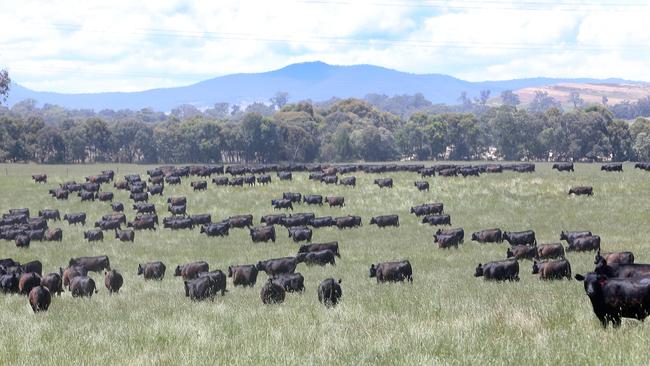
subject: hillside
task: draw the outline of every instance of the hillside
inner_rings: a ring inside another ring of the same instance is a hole
[[[572,105],[569,97],[572,92],[578,92],[583,100],[587,103],[602,103],[602,96],[606,96],[610,105],[620,103],[626,100],[631,101],[635,101],[639,99],[650,95],[650,84],[646,83],[558,83],[558,84],[536,87],[529,87],[520,89],[515,91],[523,104],[527,104],[531,102],[535,95],[536,90],[546,92],[551,96],[565,105]]]

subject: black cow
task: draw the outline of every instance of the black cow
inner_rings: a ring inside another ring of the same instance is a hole
[[[122,212],[124,211],[124,207],[123,203],[117,202],[115,202],[111,204],[111,206],[112,210],[116,212]]]
[[[137,203],[133,205],[133,209],[138,213],[156,213],[156,211],[155,204],[151,203]]]
[[[398,215],[382,215],[380,216],[372,217],[369,224],[371,225],[376,224],[379,228],[383,228],[389,226],[399,227],[399,219]]]
[[[321,183],[330,184],[337,184],[338,182],[338,176],[334,175],[325,175],[320,178]]]
[[[271,259],[263,261],[259,261],[255,267],[260,271],[265,271],[268,275],[273,276],[280,274],[289,273],[294,273],[298,262],[295,257],[284,257],[282,258]]]
[[[121,230],[115,229],[115,238],[120,240],[122,242],[134,242],[135,234],[136,233],[132,230]]]
[[[451,220],[450,215],[444,214],[442,215],[427,215],[423,217],[422,222],[423,223],[427,223],[431,225],[451,225]]]
[[[575,252],[584,251],[598,251],[600,248],[600,244],[601,240],[599,236],[596,235],[592,236],[586,236],[573,239],[569,244],[566,249],[566,251],[577,251]]]
[[[102,216],[102,220],[105,221],[117,221],[125,224],[127,223],[126,216],[124,213],[118,213],[112,212],[114,213],[107,214]]]
[[[598,264],[601,259],[604,259],[607,263],[612,264],[633,264],[635,259],[633,253],[628,251],[620,252],[602,253],[598,250],[594,260],[594,264]]]
[[[422,177],[431,177],[435,176],[435,171],[437,170],[433,167],[427,167],[429,168],[424,168],[420,169],[419,173],[420,173]]]
[[[95,256],[93,257],[85,257],[71,258],[69,261],[69,266],[79,266],[84,267],[87,271],[100,272],[103,270],[110,270],[110,262],[108,256]]]
[[[271,226],[255,227],[249,230],[251,238],[254,243],[261,242],[267,242],[270,240],[275,243],[276,237],[275,227],[272,224]]]
[[[429,191],[429,183],[425,181],[416,181],[415,183],[414,181],[414,186],[420,191]]]
[[[169,176],[165,177],[165,182],[170,185],[177,185],[181,184],[181,178],[178,176]]]
[[[506,280],[511,281],[519,281],[518,272],[519,274],[519,265],[517,260],[503,260],[501,261],[489,262],[483,265],[479,263],[475,271],[474,277],[479,277],[483,276],[485,280],[504,281]]]
[[[211,215],[209,214],[199,214],[195,215],[190,215],[190,218],[194,225],[198,226],[199,225],[210,224],[211,222]]]
[[[189,280],[184,281],[185,296],[194,301],[199,301],[214,297],[216,294],[216,285],[211,277],[200,277],[202,278],[197,278],[187,281]]]
[[[281,224],[283,219],[287,218],[286,214],[275,214],[273,215],[266,215],[261,217],[261,221],[260,222],[267,225],[279,225]]]
[[[333,241],[335,242],[320,243],[308,244],[304,244],[299,247],[298,253],[306,253],[317,252],[325,250],[329,250],[336,256],[340,258],[339,249],[339,245],[337,241]]]
[[[237,228],[243,228],[245,227],[250,229],[250,228],[253,224],[253,215],[248,214],[250,215],[242,215],[232,216],[227,219],[230,226],[230,227]]]
[[[44,286],[37,286],[32,288],[29,294],[29,302],[34,312],[43,311],[47,311],[50,305],[51,301],[51,294],[48,288]]]
[[[324,217],[317,217],[310,220],[309,225],[310,225],[315,228],[326,227],[330,227],[336,225],[336,221],[330,216],[326,216]]]
[[[393,186],[393,179],[391,178],[385,178],[381,179],[375,179],[374,182],[379,188],[392,188]]]
[[[85,276],[79,276],[72,278],[69,287],[73,297],[92,297],[92,293],[97,293],[95,282],[92,278]]]
[[[341,281],[340,279],[337,281],[332,278],[329,278],[324,280],[319,284],[318,289],[318,296],[319,302],[323,303],[327,307],[334,307],[339,301],[342,296]]]
[[[278,304],[284,302],[286,292],[283,286],[279,285],[273,281],[273,279],[269,278],[262,288],[260,292],[260,297],[263,304]]]
[[[537,246],[537,259],[547,259],[564,258],[565,254],[564,247],[559,243],[557,244],[544,244]]]
[[[277,175],[280,180],[292,180],[292,174],[291,172],[283,171],[279,171],[281,172],[277,172]]]
[[[31,290],[35,287],[40,286],[41,282],[41,277],[38,273],[34,272],[23,272],[19,277],[18,282],[18,287],[20,295],[28,295]]]
[[[602,165],[600,170],[602,171],[613,172],[621,172],[623,171],[623,167],[622,163],[607,163],[609,164],[604,164]]]
[[[158,261],[138,265],[137,275],[142,275],[145,280],[153,279],[154,280],[163,280],[165,274],[166,268],[165,263]]]
[[[38,215],[44,219],[49,220],[53,220],[57,221],[60,220],[60,214],[58,209],[46,209],[42,210],[39,210]]]
[[[464,177],[471,176],[478,176],[480,175],[480,171],[479,168],[475,167],[461,167],[459,170],[460,174]]]
[[[504,240],[508,241],[510,245],[523,245],[521,244],[530,245],[538,245],[535,236],[535,232],[531,230],[526,231],[516,232],[503,232],[502,236]]]
[[[0,288],[4,294],[11,293],[19,293],[19,274],[15,273],[5,274],[0,275]]]
[[[362,222],[361,217],[357,216],[347,215],[349,216],[339,217],[335,218],[336,224],[336,226],[340,229],[359,227],[362,226]]]
[[[592,232],[590,231],[562,231],[560,235],[560,240],[564,240],[570,243],[571,242],[575,239],[580,237],[591,236],[592,236]]]
[[[47,183],[47,175],[45,174],[34,174],[36,175],[32,175],[32,179],[33,179],[35,183]]]
[[[94,230],[85,231],[84,234],[84,239],[86,239],[90,242],[91,241],[103,241],[103,231],[100,229],[92,229]]]
[[[271,202],[272,206],[273,204],[274,209],[289,209],[293,210],[292,200],[288,199],[275,199],[271,200]]]
[[[193,229],[194,225],[192,220],[188,217],[164,217],[163,220],[163,228],[169,228],[173,230],[184,229]]]
[[[308,265],[317,265],[324,266],[327,264],[336,265],[335,260],[335,253],[329,250],[323,250],[314,252],[299,253],[296,257],[298,263],[304,263]]]
[[[212,290],[215,294],[220,291],[223,297],[227,291],[227,282],[226,275],[220,270],[215,270],[208,272],[199,272],[197,279],[206,277],[210,278],[213,282],[213,286]]]
[[[156,230],[155,223],[156,225],[156,221],[153,216],[143,216],[135,220],[127,223],[127,227],[131,227],[135,229],[136,230],[142,230],[146,229],[151,230]]]
[[[304,292],[305,288],[304,283],[304,276],[299,273],[292,273],[288,274],[281,274],[272,276],[272,282],[284,288],[285,292]]]
[[[502,233],[501,229],[497,228],[487,229],[472,233],[472,241],[477,241],[481,243],[493,242],[500,243],[503,241]]]
[[[263,185],[271,183],[272,179],[270,175],[266,174],[265,174],[257,177],[257,181],[259,184],[263,184]]]
[[[294,242],[298,242],[303,241],[311,242],[312,235],[312,231],[310,228],[303,226],[298,226],[294,227],[290,227],[286,229],[288,229],[288,235],[292,238]]]
[[[351,176],[349,177],[344,177],[339,180],[339,185],[342,185],[355,187],[356,185],[356,178],[355,176]]]
[[[444,205],[441,203],[433,203],[431,204],[424,204],[417,206],[411,207],[410,212],[414,214],[418,217],[426,215],[435,214],[443,214]]]
[[[253,175],[249,175],[251,176],[247,176],[243,177],[244,183],[248,184],[250,186],[254,186],[256,181],[256,177]]]
[[[593,194],[593,187],[589,186],[578,186],[570,188],[570,189],[568,193],[569,195],[573,194],[577,196],[579,195],[583,195],[592,196]]]
[[[583,281],[585,291],[591,302],[594,313],[600,321],[605,329],[610,321],[615,328],[621,326],[621,318],[631,318],[643,321],[650,313],[650,279],[644,277],[631,279],[625,278],[609,278],[591,271],[584,276],[579,274],[575,275],[576,280]]]
[[[97,227],[101,229],[102,230],[108,230],[121,229],[121,222],[118,220],[100,220],[102,221],[95,222],[95,227]]]
[[[56,272],[54,272],[44,276],[41,280],[41,286],[47,287],[52,295],[56,294],[60,297],[61,292],[64,292],[63,288],[63,284],[61,274]]]
[[[212,180],[213,183],[218,186],[225,186],[229,184],[229,180],[228,177],[214,177]]]
[[[131,193],[129,196],[130,200],[131,199],[135,202],[147,202],[149,197],[148,194],[149,193],[144,192],[142,193]]]
[[[536,246],[522,245],[516,245],[507,249],[506,254],[506,258],[525,259],[532,260],[538,256],[538,251]]]
[[[98,192],[96,196],[96,198],[100,201],[104,202],[108,201],[112,201],[114,197],[114,194],[111,192]]]
[[[402,261],[386,262],[370,265],[369,277],[376,277],[377,283],[388,282],[403,282],[405,279],[412,283],[413,281],[413,273],[411,263],[407,260]]]
[[[315,204],[323,206],[323,197],[320,195],[306,195],[304,196],[303,197],[303,202],[308,204],[311,205]]]
[[[78,195],[81,199],[82,203],[84,201],[94,201],[95,199],[95,193],[93,192],[81,191],[83,192],[79,192]]]
[[[553,164],[552,169],[555,169],[559,171],[560,172],[566,171],[567,172],[573,172],[574,170],[574,165],[571,161],[570,163],[557,163]]]
[[[44,240],[49,241],[62,241],[62,235],[63,237],[62,230],[59,228],[52,228],[54,229],[49,229],[45,232],[44,236]]]
[[[234,265],[228,267],[228,277],[232,277],[234,286],[248,286],[252,287],[256,284],[257,276],[259,271],[255,265]]]
[[[105,286],[108,290],[110,296],[114,293],[118,293],[123,284],[124,280],[122,275],[114,269],[109,271],[105,271],[105,278],[104,280]]]
[[[208,189],[207,188],[207,181],[193,181],[195,182],[191,182],[190,185],[192,187],[194,191],[199,191]]]
[[[168,211],[173,215],[186,215],[187,206],[185,205],[169,205],[168,207]]]
[[[283,199],[290,200],[293,202],[298,203],[300,203],[302,199],[302,195],[300,193],[288,192],[284,192],[283,195]]]
[[[175,197],[168,197],[167,201],[168,205],[177,206],[185,206],[187,203],[187,198],[184,196],[177,196]]]
[[[340,196],[332,196],[330,197],[325,197],[325,201],[328,203],[329,207],[341,207],[345,206],[345,198]]]
[[[175,268],[174,277],[182,276],[185,281],[196,278],[200,272],[209,272],[209,264],[204,261],[197,261],[181,265],[179,265]]]

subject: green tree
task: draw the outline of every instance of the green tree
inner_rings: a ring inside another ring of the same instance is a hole
[[[640,161],[650,161],[650,134],[644,132],[640,132],[636,137],[634,141],[633,148],[637,158]]]
[[[508,106],[516,108],[516,106],[520,104],[520,100],[518,95],[512,92],[514,91],[511,90],[506,90],[502,92],[500,96],[502,101],[502,104]]]
[[[3,69],[4,70],[0,70],[0,104],[5,101],[7,100],[9,93],[11,84],[11,80],[10,78],[7,70]]]
[[[288,102],[289,98],[289,94],[286,92],[277,92],[273,97],[269,99],[269,101],[274,109],[281,110]]]
[[[612,150],[612,157],[614,161],[625,161],[631,159],[633,154],[632,144],[634,142],[631,135],[628,123],[622,120],[615,120],[607,126],[607,132],[609,136],[609,139]]]

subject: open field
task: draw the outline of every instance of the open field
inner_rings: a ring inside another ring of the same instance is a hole
[[[28,207],[33,213],[43,208],[58,208],[63,213],[84,211],[89,218],[85,228],[50,221],[50,226],[64,229],[64,242],[33,242],[29,249],[17,249],[12,242],[0,241],[0,257],[11,257],[19,261],[42,260],[45,274],[66,265],[70,257],[107,254],[113,267],[122,272],[126,282],[119,295],[109,296],[103,285],[103,275],[92,274],[100,288],[91,299],[73,299],[68,292],[54,299],[48,312],[34,315],[25,297],[16,295],[0,296],[0,322],[5,330],[0,340],[0,364],[128,364],[385,364],[648,364],[650,356],[645,349],[650,335],[649,325],[625,319],[621,328],[603,330],[579,281],[541,282],[531,271],[532,262],[522,261],[519,283],[489,283],[473,277],[476,264],[505,258],[507,244],[477,244],[469,240],[473,231],[493,227],[516,231],[534,229],[539,242],[558,242],[560,230],[590,230],[602,237],[604,251],[632,250],[638,263],[650,262],[650,240],[647,235],[650,203],[650,173],[636,170],[626,163],[623,173],[602,173],[598,165],[576,164],[576,173],[552,172],[550,164],[538,164],[535,174],[509,172],[472,178],[428,178],[432,190],[418,193],[412,182],[421,178],[414,173],[385,173],[395,179],[394,189],[380,189],[371,183],[378,175],[357,173],[357,188],[324,185],[307,180],[307,173],[295,173],[293,182],[274,181],[268,186],[225,188],[210,184],[207,191],[193,194],[186,177],[181,186],[166,186],[164,197],[154,197],[160,216],[164,216],[166,196],[187,195],[189,213],[211,213],[214,221],[236,214],[252,213],[257,224],[261,215],[274,212],[269,201],[282,195],[283,191],[345,196],[346,207],[338,208],[299,205],[295,211],[337,216],[356,214],[364,218],[362,228],[342,231],[335,228],[315,229],[313,242],[339,240],[342,256],[335,267],[307,267],[300,263],[297,270],[305,276],[307,289],[304,294],[288,294],[284,304],[264,307],[258,295],[266,276],[261,273],[254,289],[234,288],[229,281],[227,295],[196,304],[184,296],[182,280],[172,276],[175,265],[205,259],[213,269],[295,254],[297,247],[279,226],[276,244],[252,244],[247,230],[233,229],[227,238],[208,238],[195,230],[137,232],[134,244],[121,243],[109,236],[103,243],[84,242],[82,232],[111,209],[108,203],[81,203],[76,196],[60,202],[46,194],[50,186],[109,168],[118,169],[117,175],[143,172],[151,167],[123,165],[60,166],[0,165],[0,211],[15,207]],[[434,227],[423,225],[408,211],[411,206],[427,202],[443,202],[454,226],[465,228],[465,243],[457,250],[441,250],[433,242]],[[410,259],[414,272],[414,284],[379,284],[368,276],[369,264],[394,259]],[[328,310],[316,300],[317,283],[328,277],[342,278],[343,300],[337,308]],[[163,282],[146,282],[136,275],[137,264],[160,259],[168,266]],[[401,227],[382,229],[367,225],[371,215],[399,213]],[[593,269],[593,254],[568,253],[574,274]],[[566,194],[573,185],[593,185],[594,197],[570,197]],[[125,202],[127,217],[134,217],[128,193],[111,188],[119,202]],[[45,172],[50,180],[46,185],[32,183],[29,175]]]
[[[571,92],[577,92],[584,101],[589,104],[602,104],[602,96],[606,96],[610,105],[621,103],[627,100],[633,102],[646,97],[650,94],[650,86],[642,83],[619,84],[575,83],[560,83],[539,87],[532,87],[520,89],[515,91],[524,105],[530,104],[534,97],[537,91],[547,92],[552,97],[561,102],[563,106],[571,108],[573,107],[570,97]]]

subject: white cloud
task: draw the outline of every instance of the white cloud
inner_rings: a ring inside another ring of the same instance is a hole
[[[491,2],[482,7],[479,2],[454,2],[449,8],[413,6],[387,6],[387,2],[372,0],[327,3],[292,0],[265,1],[203,0],[189,2],[169,0],[145,2],[82,2],[62,0],[53,2],[19,1],[0,14],[3,31],[0,35],[0,65],[8,66],[15,81],[35,89],[74,92],[121,90],[129,91],[186,84],[215,76],[238,72],[258,72],[282,67],[292,62],[318,60],[336,64],[374,64],[417,73],[445,73],[472,80],[481,80],[539,76],[562,76],[619,77],[648,80],[650,63],[645,62],[650,51],[650,34],[645,21],[650,15],[650,6],[638,6],[632,9],[605,4],[558,3],[547,9],[520,5],[516,2]]]

